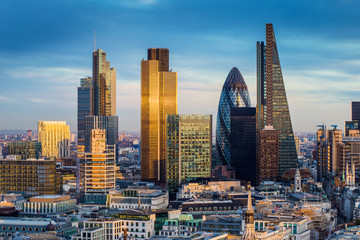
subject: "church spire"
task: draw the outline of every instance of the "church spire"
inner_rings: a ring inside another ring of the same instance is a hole
[[[252,206],[251,191],[251,186],[249,182],[248,189],[248,196],[247,209],[245,215],[245,229],[244,233],[242,237],[243,240],[254,240],[256,239],[255,235],[254,218],[254,211]]]

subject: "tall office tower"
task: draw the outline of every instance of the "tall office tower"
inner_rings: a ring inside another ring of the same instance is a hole
[[[166,156],[167,187],[172,194],[183,184],[199,177],[211,177],[211,162],[212,154],[211,150],[212,146],[212,116],[203,114],[181,114],[177,115],[167,115],[166,132]]]
[[[350,121],[345,121],[345,137],[351,137],[349,136],[356,137],[360,136],[360,102],[352,102],[351,106],[351,110],[352,120]]]
[[[106,129],[106,135],[107,143],[111,145],[118,143],[118,118],[116,115],[116,68],[110,68],[110,62],[106,60],[106,54],[103,50],[99,49],[93,52],[93,74],[92,78],[88,77],[88,78],[81,79],[81,85],[78,89],[78,152],[88,152],[90,147],[89,137],[90,137],[92,129]]]
[[[65,121],[38,121],[38,141],[41,142],[42,148],[42,156],[48,157],[52,156],[61,157],[70,157],[70,146],[69,142],[70,136],[70,130],[68,126]]]
[[[235,175],[237,179],[249,181],[254,184],[256,183],[256,108],[248,107],[235,107],[231,108],[230,123],[231,130],[229,139],[230,147],[231,162],[231,166],[235,168]]]
[[[116,115],[116,68],[110,68],[110,62],[106,60],[106,54],[103,50],[99,49],[93,52],[93,74],[94,98],[94,115],[112,116]]]
[[[42,155],[41,150],[41,144],[40,142],[30,141],[23,141],[19,140],[17,141],[9,142],[8,145],[8,154],[11,155],[18,155],[23,159],[27,159],[31,158],[33,159],[37,159],[41,158]]]
[[[337,144],[337,164],[336,175],[339,176],[343,176],[346,170],[346,163],[353,162],[356,171],[357,173],[360,169],[360,138],[356,137],[357,138],[351,137],[344,137],[341,142]]]
[[[106,141],[108,145],[117,145],[118,143],[118,116],[96,116],[90,115],[92,116],[85,116],[85,129],[84,133],[85,139],[85,151],[88,152],[90,151],[92,130],[95,129],[101,129],[106,130]]]
[[[277,48],[275,37],[272,24],[266,24],[266,47],[263,42],[257,42],[257,128],[258,142],[260,131],[266,126],[272,126],[279,131],[279,175],[290,168],[295,168],[298,162],[297,157],[293,131],[291,121],[281,69]]]
[[[338,156],[337,158],[338,153],[338,149],[337,146],[342,140],[342,131],[338,129],[336,125],[332,125],[334,129],[328,130],[327,135],[327,139],[329,150],[328,155],[329,153],[329,158],[328,156],[329,161],[327,169],[327,173],[329,173],[336,174],[338,166],[338,160],[337,162]]]
[[[82,78],[81,81],[80,87],[78,87],[78,121],[78,152],[83,152],[85,147],[85,116],[94,115],[93,86],[93,82],[91,77],[86,77],[88,78]]]
[[[221,164],[226,165],[231,165],[230,146],[230,140],[229,140],[231,131],[230,126],[230,120],[231,108],[236,107],[250,107],[251,103],[249,93],[245,82],[239,70],[236,67],[232,68],[227,77],[223,86],[219,102],[218,109],[217,117],[216,134],[216,143]]]
[[[141,179],[145,181],[154,181],[160,184],[166,181],[165,161],[166,155],[166,115],[177,114],[177,73],[168,70],[169,62],[169,50],[161,48],[159,49],[150,48],[148,51],[148,60],[141,60]]]
[[[80,187],[84,197],[84,201],[87,203],[95,203],[106,204],[106,196],[109,192],[111,190],[115,189],[115,166],[116,168],[115,159],[115,149],[116,145],[106,145],[106,130],[100,129],[93,129],[91,132],[91,141],[90,145],[91,147],[90,152],[81,153],[83,157],[80,161]]]
[[[330,160],[329,159],[329,146],[326,135],[326,126],[322,125],[319,125],[319,129],[317,131],[317,146],[315,151],[315,157],[317,161],[317,177],[319,182],[323,180],[323,179],[327,174],[329,167]]]
[[[352,101],[352,119],[353,121],[356,120],[360,121],[360,102],[358,101]]]
[[[61,181],[61,174],[56,172],[56,161],[48,159],[21,159],[20,156],[14,155],[9,155],[4,159],[0,160],[0,193],[21,193],[26,197],[42,195],[52,195],[60,193]]]
[[[260,131],[259,135],[260,139],[259,140],[259,144],[258,148],[259,154],[257,162],[257,183],[259,184],[263,181],[275,181],[279,175],[279,131],[272,126],[265,126],[265,128]]]

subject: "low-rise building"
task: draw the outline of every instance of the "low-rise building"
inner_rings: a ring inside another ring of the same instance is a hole
[[[101,227],[93,227],[95,228],[90,228],[81,230],[81,233],[77,234],[73,236],[72,237],[73,240],[104,240],[105,238],[105,229]]]
[[[24,202],[26,202],[25,198],[20,194],[16,194],[13,193],[9,194],[0,194],[0,206],[4,205],[7,206],[7,203],[12,203],[16,210],[22,210]]]
[[[244,230],[244,220],[242,216],[233,214],[231,215],[214,215],[206,216],[205,219],[202,224],[202,231],[207,232],[226,232],[232,235],[236,235],[239,236]]]
[[[182,214],[178,218],[166,220],[162,230],[159,233],[160,236],[164,236],[173,237],[177,236],[180,237],[187,237],[201,230],[201,224],[203,220],[202,218],[195,219],[193,215],[189,214]]]
[[[24,203],[23,212],[25,214],[47,215],[48,214],[59,214],[63,213],[70,212],[76,209],[76,199],[71,199],[70,195],[45,195],[41,196],[31,197],[29,201]]]
[[[57,225],[54,221],[48,220],[42,220],[36,219],[32,220],[28,219],[0,219],[0,236],[12,236],[16,233],[38,233],[50,231],[56,231]]]
[[[168,205],[169,198],[167,191],[160,190],[154,189],[138,189],[134,188],[132,189],[126,189],[119,191],[110,191],[107,197],[107,207],[111,208],[124,209],[165,209]]]

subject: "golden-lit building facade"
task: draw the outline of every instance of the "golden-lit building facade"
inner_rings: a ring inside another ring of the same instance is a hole
[[[106,145],[106,130],[97,129],[93,129],[91,137],[91,152],[79,154],[84,158],[81,159],[80,174],[80,181],[82,190],[84,197],[84,201],[87,203],[95,203],[106,204],[106,196],[109,192],[111,190],[115,189],[115,170],[116,166],[115,161],[115,152],[116,145]]]
[[[94,115],[111,116],[116,116],[116,69],[110,67],[110,62],[106,60],[106,53],[101,49],[97,49],[99,50],[93,52],[93,75],[94,97]]]
[[[212,115],[206,114],[180,114],[176,115],[168,115],[166,125],[166,159],[167,187],[173,194],[183,184],[200,177],[211,177],[212,143]]]
[[[148,60],[142,60],[141,65],[141,179],[145,181],[166,182],[166,166],[165,162],[166,154],[166,115],[177,114],[177,73],[168,70],[169,62],[169,49],[152,49],[148,50]]]
[[[61,174],[56,172],[56,161],[48,159],[21,159],[20,156],[14,155],[8,155],[6,159],[0,159],[0,193],[19,193],[25,196],[25,197],[43,195],[52,195],[60,193],[61,183]]]
[[[42,150],[42,156],[48,157],[52,156],[59,157],[70,157],[70,129],[68,125],[67,126],[65,121],[38,121],[38,141],[41,142]]]

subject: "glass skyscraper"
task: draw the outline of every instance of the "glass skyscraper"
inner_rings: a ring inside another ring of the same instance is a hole
[[[106,129],[106,139],[109,145],[118,144],[118,118],[116,115],[116,68],[110,68],[110,62],[106,60],[106,54],[103,50],[99,49],[93,52],[93,76],[81,79],[81,84],[78,88],[78,153],[86,151],[89,151],[89,137],[92,129]]]
[[[81,79],[81,84],[79,88],[78,86],[78,144],[79,148],[81,146],[84,147],[85,145],[85,116],[94,115],[93,106],[94,105],[93,98],[93,82],[91,77],[89,77]],[[80,152],[85,150],[84,149],[78,148]]]
[[[169,70],[169,50],[164,48],[150,48],[148,51],[148,60],[141,60],[141,179],[145,181],[152,181],[163,185],[166,181],[166,166],[165,162],[166,154],[166,115],[177,114],[177,73]]]
[[[258,145],[260,139],[259,135],[261,130],[265,128],[265,126],[272,126],[279,131],[279,175],[290,168],[293,168],[297,166],[297,156],[295,143],[289,110],[281,68],[275,37],[272,24],[266,24],[266,45],[262,42],[257,42],[257,135]]]
[[[255,185],[256,179],[256,109],[252,107],[235,107],[231,109],[231,127],[230,140],[231,166],[235,168],[235,174],[237,179],[249,181]]]
[[[230,122],[231,108],[236,107],[250,107],[251,103],[249,94],[247,86],[239,70],[236,67],[232,68],[227,77],[223,86],[219,102],[218,109],[216,131],[216,142],[220,160],[221,160],[221,164],[227,165],[231,165],[230,142]]]
[[[211,177],[211,160],[212,154],[211,150],[212,136],[212,116],[204,114],[180,114],[178,115],[168,115],[166,123],[166,145],[167,187],[172,194],[183,184],[199,177]]]

